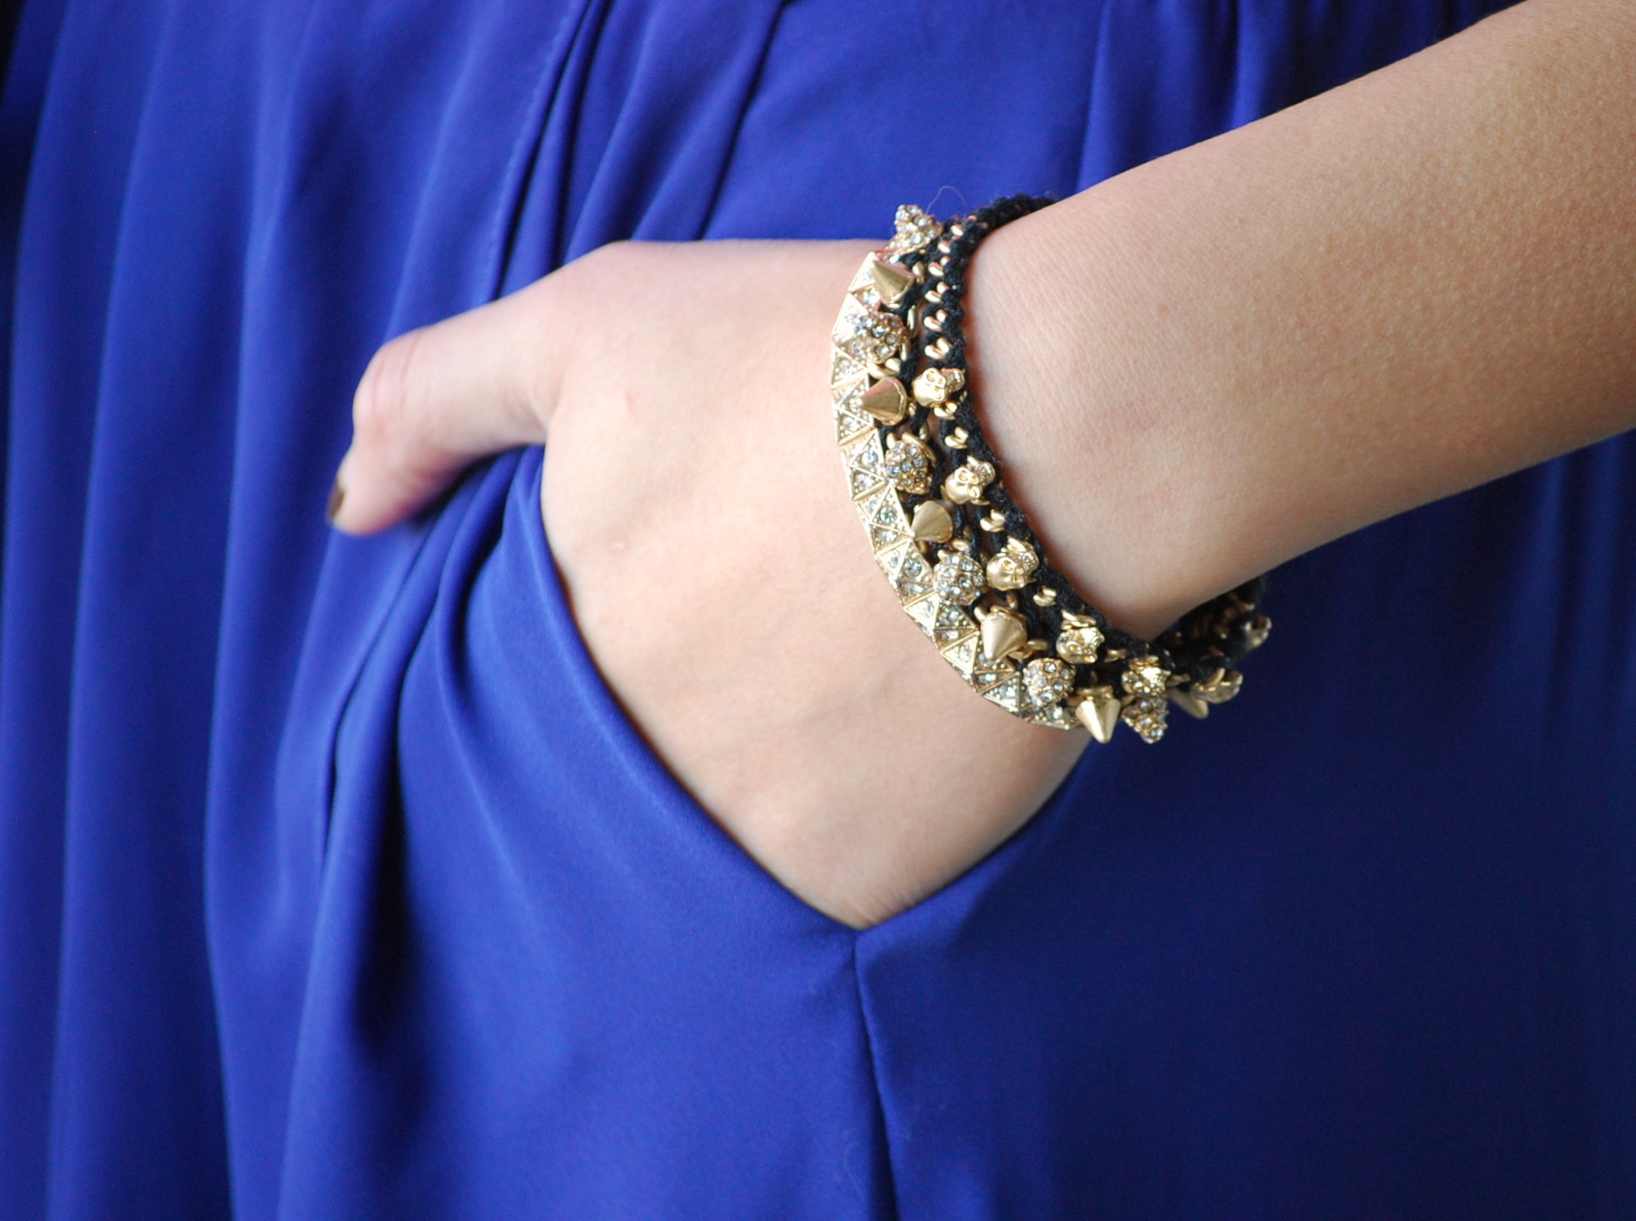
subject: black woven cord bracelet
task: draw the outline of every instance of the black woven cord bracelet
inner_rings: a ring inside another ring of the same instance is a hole
[[[1105,743],[1121,719],[1148,743],[1163,736],[1170,703],[1198,717],[1237,694],[1241,679],[1232,665],[1265,640],[1271,622],[1256,612],[1263,584],[1258,578],[1191,611],[1152,643],[1113,628],[1051,564],[1043,545],[1005,486],[1000,463],[984,434],[968,384],[964,310],[968,264],[979,243],[998,227],[1049,205],[1048,199],[1015,195],[944,226],[916,208],[900,208],[894,239],[859,268],[836,326],[832,381],[837,429],[854,497],[880,565],[909,614],[974,690],[1015,715],[1063,730],[1080,724]]]

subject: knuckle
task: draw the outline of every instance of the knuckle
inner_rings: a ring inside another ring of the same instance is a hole
[[[408,398],[413,381],[412,371],[418,346],[419,331],[412,331],[382,346],[371,360],[354,396],[353,413],[355,430],[363,437],[381,439],[389,435],[401,424],[409,406]]]

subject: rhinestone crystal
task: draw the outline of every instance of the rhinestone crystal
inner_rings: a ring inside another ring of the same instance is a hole
[[[885,475],[896,488],[910,495],[922,495],[930,490],[933,476],[932,458],[925,445],[913,437],[898,438],[886,452],[882,468]]]
[[[923,210],[912,205],[903,205],[898,208],[895,217],[895,232],[886,249],[895,253],[910,253],[921,249],[938,237],[940,229],[938,222]]]
[[[944,600],[938,605],[931,633],[940,646],[963,639],[976,637],[977,627],[968,614]]]
[[[837,336],[839,346],[848,355],[865,362],[879,364],[896,355],[908,337],[904,322],[895,315],[861,307],[844,316],[844,333]]]
[[[1066,732],[1072,730],[1076,724],[1074,714],[1061,703],[1051,703],[1040,708],[1029,718],[1033,723]]]
[[[969,605],[979,596],[984,586],[983,570],[976,560],[964,552],[955,551],[946,554],[933,570],[933,588],[945,600],[961,606]]]
[[[894,582],[901,600],[906,601],[922,597],[931,592],[931,570],[918,555],[911,554],[906,556],[896,576]]]
[[[1024,667],[1024,682],[1030,700],[1037,707],[1056,702],[1068,694],[1073,682],[1073,672],[1071,667],[1057,658],[1044,657],[1032,660]]]
[[[1122,718],[1146,743],[1153,744],[1160,740],[1165,733],[1168,705],[1164,697],[1153,695],[1141,695],[1131,698],[1123,707],[1120,714]]]

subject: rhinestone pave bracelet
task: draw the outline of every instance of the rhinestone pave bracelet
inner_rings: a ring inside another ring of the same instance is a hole
[[[895,234],[885,248],[868,256],[851,283],[833,334],[831,386],[837,433],[853,497],[879,564],[907,613],[974,690],[1013,715],[1065,731],[1080,723],[1105,744],[1121,719],[1149,744],[1163,736],[1170,703],[1199,718],[1238,693],[1241,677],[1232,665],[1266,639],[1271,624],[1258,610],[1260,578],[1198,607],[1152,643],[1112,628],[1049,563],[1044,548],[1005,487],[998,461],[983,434],[969,390],[963,325],[966,269],[977,244],[992,230],[1051,202],[1019,195],[944,225],[914,206],[898,209]]]

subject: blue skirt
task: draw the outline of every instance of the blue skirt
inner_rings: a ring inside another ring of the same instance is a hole
[[[0,606],[0,1217],[70,1221],[470,1218],[1140,1219],[1629,1218],[1636,1214],[1636,449],[1623,437],[1345,538],[1271,575],[1276,632],[1239,701],[1149,750],[1130,736],[1092,751],[1029,826],[946,890],[867,933],[843,928],[784,892],[679,789],[616,708],[574,630],[538,519],[539,452],[489,461],[425,518],[374,540],[331,535],[320,512],[349,432],[350,390],[382,340],[510,291],[610,239],[884,236],[898,202],[950,212],[1016,191],[1063,195],[1407,55],[1483,15],[1483,0],[371,0],[30,0],[0,111],[0,268],[7,302],[4,561]]]

